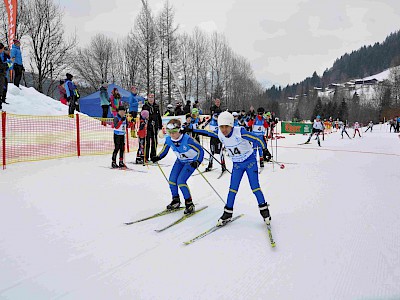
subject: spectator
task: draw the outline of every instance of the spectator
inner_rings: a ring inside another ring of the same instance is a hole
[[[74,76],[67,72],[66,77],[64,84],[64,87],[66,91],[67,99],[69,107],[69,116],[73,115],[75,110],[79,111],[79,96],[76,85],[72,82],[73,77]]]
[[[136,86],[132,86],[131,89],[131,93],[128,99],[129,108],[129,112],[132,118],[133,123],[134,121],[137,117],[137,115],[139,107],[139,103],[142,103],[143,105],[144,99],[144,98],[138,95],[138,92]]]
[[[5,77],[6,73],[6,66],[4,63],[4,44],[0,43],[0,95],[3,95],[4,87],[6,79]],[[2,105],[3,101],[0,101],[0,110],[2,110]]]
[[[114,88],[111,93],[110,99],[111,105],[111,112],[114,118],[115,117],[116,117],[118,109],[118,108],[122,106],[122,103],[121,96],[117,88]]]
[[[149,115],[147,131],[145,147],[145,162],[148,162],[149,156],[152,157],[156,156],[158,131],[162,129],[162,121],[160,112],[159,105],[155,103],[154,94],[149,94],[147,100],[141,109],[149,111]]]
[[[109,108],[110,104],[110,100],[109,98],[107,88],[108,90],[108,83],[104,81],[103,81],[101,86],[100,89],[100,102],[102,109],[102,125],[106,125],[105,120],[108,116]]]
[[[172,104],[168,104],[167,106],[167,110],[164,115],[165,116],[174,116],[175,114],[175,110],[174,112],[173,106]]]
[[[182,110],[182,105],[181,103],[177,103],[176,107],[175,108],[175,116],[177,116],[184,115],[183,108]]]
[[[6,101],[6,97],[8,89],[8,83],[10,79],[10,72],[13,68],[14,63],[14,59],[11,59],[10,54],[10,50],[8,47],[4,47],[4,51],[0,55],[1,56],[0,60],[3,64],[2,68],[5,68],[5,77],[3,93],[1,94],[0,95],[0,102],[8,104]]]
[[[58,89],[60,96],[60,102],[65,105],[67,105],[67,99],[66,90],[64,86],[64,80],[60,80],[60,84],[58,85]]]
[[[214,104],[215,105],[211,106],[210,110],[210,114],[211,118],[216,112],[218,114],[222,112],[221,106],[221,102],[219,98],[217,98],[214,100]]]
[[[14,73],[15,71],[14,79],[14,83],[18,88],[22,77],[22,75],[25,70],[23,65],[21,49],[20,48],[21,45],[19,40],[15,39],[13,40],[14,44],[12,46],[11,55],[11,59],[15,59],[14,64]]]
[[[115,115],[113,123],[114,123],[114,150],[112,156],[112,163],[111,167],[114,168],[126,168],[126,166],[123,161],[124,157],[125,139],[126,124],[125,109],[123,106],[121,106],[117,108],[118,113]],[[119,163],[117,166],[116,162],[116,158],[119,151]]]
[[[198,100],[196,100],[193,106],[193,108],[197,108],[199,111],[199,115],[202,115],[203,113],[202,108],[201,110],[201,106]]]
[[[184,108],[183,107],[183,112],[185,115],[189,113],[191,113],[191,102],[192,101],[188,100]]]
[[[143,166],[145,162],[144,159],[144,154],[146,146],[145,142],[146,142],[147,131],[147,127],[149,115],[149,112],[146,110],[142,110],[140,114],[139,122],[138,139],[138,149],[136,157],[136,164],[143,164]]]

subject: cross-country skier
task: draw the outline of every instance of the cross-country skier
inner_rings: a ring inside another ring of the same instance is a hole
[[[210,139],[210,150],[211,154],[209,159],[209,163],[206,169],[206,172],[211,171],[213,166],[213,157],[216,153],[220,155],[220,160],[221,164],[222,172],[226,172],[226,168],[224,154],[222,148],[222,144],[221,142],[218,138],[212,137]],[[206,122],[202,128],[204,129],[208,124],[209,126],[209,130],[213,132],[218,128],[218,117],[220,113],[214,113],[212,117]]]
[[[361,137],[360,130],[359,131],[360,127],[360,124],[357,122],[355,122],[354,125],[354,133],[353,138],[355,138],[357,131],[359,136],[360,137]]]
[[[123,161],[124,156],[125,138],[126,127],[127,123],[125,115],[126,111],[124,106],[119,106],[117,114],[114,118],[114,145],[115,147],[112,156],[112,168],[126,168],[126,166]],[[116,164],[116,158],[119,151],[119,165]]]
[[[234,118],[229,112],[223,111],[218,118],[218,127],[214,132],[205,130],[193,130],[194,132],[211,137],[218,138],[229,152],[233,162],[232,172],[227,202],[223,214],[217,222],[217,226],[222,226],[231,221],[235,199],[243,175],[246,171],[251,188],[257,199],[261,215],[266,223],[269,224],[271,219],[269,210],[263,194],[260,187],[258,175],[258,168],[256,156],[253,150],[253,144],[255,144],[263,149],[263,156],[267,157],[266,144],[264,140],[258,136],[248,131],[241,127],[234,127]]]
[[[195,211],[195,207],[193,203],[191,194],[187,184],[187,180],[201,163],[204,156],[204,151],[198,142],[188,135],[180,132],[181,126],[181,121],[178,119],[172,119],[167,123],[166,130],[169,136],[166,137],[164,146],[161,152],[156,156],[151,157],[151,162],[156,162],[164,158],[171,147],[177,157],[170,174],[169,179],[169,183],[172,196],[172,202],[167,207],[167,209],[177,209],[180,205],[180,199],[178,191],[178,187],[180,188],[185,200],[185,207],[184,214],[190,214]]]
[[[254,119],[250,119],[248,122],[249,127],[252,127],[252,132],[260,138],[264,140],[265,144],[266,142],[266,136],[265,138],[266,131],[269,126],[268,122],[267,121],[264,117],[264,112],[265,112],[264,108],[260,107],[257,110],[257,114]],[[260,167],[264,167],[264,163],[263,152],[262,148],[257,146],[257,144],[254,145],[255,152],[256,152],[258,148],[259,155]],[[266,158],[267,163],[271,160],[272,156],[268,150],[267,148],[266,151],[267,154]]]
[[[149,112],[146,110],[142,110],[140,114],[139,124],[139,128],[137,133],[138,137],[138,149],[136,159],[136,164],[143,164],[145,163],[144,158],[146,143],[147,127],[149,116]]]
[[[305,144],[309,144],[311,139],[314,134],[316,134],[318,143],[318,146],[322,147],[321,146],[319,136],[319,135],[322,131],[323,133],[324,127],[321,121],[321,117],[318,115],[314,121],[313,126],[312,132],[309,137]]]
[[[341,128],[341,135],[343,140],[343,138],[344,132],[348,137],[350,140],[351,138],[346,130],[347,124],[344,122]]]
[[[369,129],[370,130],[372,134],[373,124],[374,126],[373,121],[370,121],[368,124],[368,126],[366,130],[365,131],[366,133]]]

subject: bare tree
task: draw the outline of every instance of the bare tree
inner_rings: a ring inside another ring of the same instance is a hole
[[[79,59],[73,60],[73,67],[75,71],[82,78],[94,89],[97,89],[100,83],[104,81],[112,80],[114,78],[109,78],[112,61],[114,45],[115,42],[110,38],[102,34],[97,34],[91,39],[90,44],[86,47],[77,49],[76,55]]]
[[[393,101],[393,105],[397,107],[399,104],[400,106],[400,66],[396,66],[398,67],[393,67],[390,71],[389,76],[389,80],[391,84],[391,94]]]
[[[63,16],[63,12],[58,4],[56,4],[51,0],[27,0],[25,4],[23,21],[27,29],[26,35],[29,39],[30,53],[30,66],[33,73],[34,85],[39,92],[43,92],[43,85],[45,80],[50,78],[50,84],[46,92],[48,95],[54,86],[53,78],[58,77],[65,68],[67,64],[68,57],[72,51],[76,44],[76,37],[74,36],[67,40],[65,37],[64,27],[62,22]]]
[[[27,7],[26,4],[27,0],[19,0],[18,2],[16,24],[16,38],[20,38],[24,37],[27,33],[27,28],[25,20],[26,19],[25,15],[27,11]],[[0,35],[0,40],[6,42],[4,43],[9,44],[8,27],[8,17],[4,1],[0,1],[0,26],[1,30]]]

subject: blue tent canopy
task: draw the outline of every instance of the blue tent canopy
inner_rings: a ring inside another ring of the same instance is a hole
[[[85,114],[92,117],[102,117],[102,109],[100,103],[100,91],[97,91],[97,92],[82,98],[79,101],[80,107],[80,111]],[[109,84],[107,91],[110,98],[111,92],[114,88],[117,88],[122,98],[122,102],[127,102],[128,99],[131,93],[130,92],[115,84]],[[110,110],[109,110],[108,114],[108,118],[112,117]]]

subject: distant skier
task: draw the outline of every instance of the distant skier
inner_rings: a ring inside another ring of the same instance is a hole
[[[256,156],[254,152],[252,144],[256,145],[263,149],[263,155],[265,159],[267,155],[266,148],[266,144],[264,140],[258,136],[245,130],[243,127],[234,127],[234,118],[229,112],[225,111],[218,116],[218,128],[213,132],[205,130],[192,130],[201,135],[217,138],[220,140],[230,154],[233,164],[229,190],[227,201],[223,214],[217,222],[217,226],[222,226],[232,220],[233,210],[235,199],[243,175],[246,171],[251,188],[257,199],[260,213],[266,224],[270,224],[271,219],[269,210],[263,194],[260,187],[258,175],[258,168]]]
[[[211,154],[209,159],[209,163],[206,169],[206,172],[211,171],[213,167],[213,157],[216,153],[220,155],[220,160],[221,164],[222,172],[226,172],[226,168],[224,154],[222,149],[223,147],[221,142],[218,138],[212,137],[210,139],[210,150]],[[220,113],[218,112],[217,112],[213,114],[213,116],[203,125],[202,129],[204,129],[208,124],[209,126],[209,130],[213,132],[218,128],[218,117]]]
[[[121,106],[120,106],[116,115],[114,118],[114,150],[112,156],[112,168],[126,168],[126,166],[123,161],[124,158],[125,138],[126,127],[127,123],[125,115],[126,111],[125,112],[125,107]],[[116,164],[116,158],[119,151],[119,165]]]
[[[368,124],[367,129],[365,131],[366,133],[369,129],[370,130],[372,134],[373,124],[374,126],[373,121],[370,121]]]
[[[353,138],[355,138],[356,134],[357,132],[360,138],[361,137],[360,130],[359,131],[360,127],[360,124],[357,122],[355,122],[354,125],[354,133]]]
[[[343,140],[343,138],[344,132],[348,137],[350,140],[351,138],[348,133],[346,129],[347,125],[346,123],[343,123],[341,129],[341,135]]]
[[[313,126],[312,132],[309,137],[305,144],[309,144],[312,137],[315,134],[317,138],[318,144],[318,146],[322,147],[321,146],[319,136],[320,133],[323,132],[324,128],[322,123],[321,121],[321,117],[318,115],[314,121]]]
[[[193,203],[191,194],[187,184],[187,181],[192,174],[202,162],[204,155],[204,151],[198,142],[188,135],[180,132],[181,126],[181,121],[178,119],[172,119],[167,123],[166,130],[169,136],[166,137],[164,146],[161,152],[156,156],[151,157],[151,161],[154,163],[164,158],[171,147],[177,157],[169,177],[169,183],[172,196],[172,202],[167,207],[167,209],[176,209],[180,207],[180,199],[178,189],[179,186],[185,200],[185,207],[184,214],[190,214],[195,211],[195,207]]]
[[[266,136],[265,138],[266,131],[269,126],[268,122],[267,121],[263,116],[265,111],[264,108],[260,107],[257,110],[257,114],[254,119],[250,119],[248,122],[249,127],[251,127],[254,134],[260,138],[262,138],[266,145]],[[255,145],[254,143],[254,150],[257,152],[258,149],[259,155],[260,167],[264,167],[264,163],[263,148],[258,146],[257,142]],[[272,156],[268,150],[269,149],[265,149],[266,153],[267,153],[266,160],[268,162],[271,160]]]

